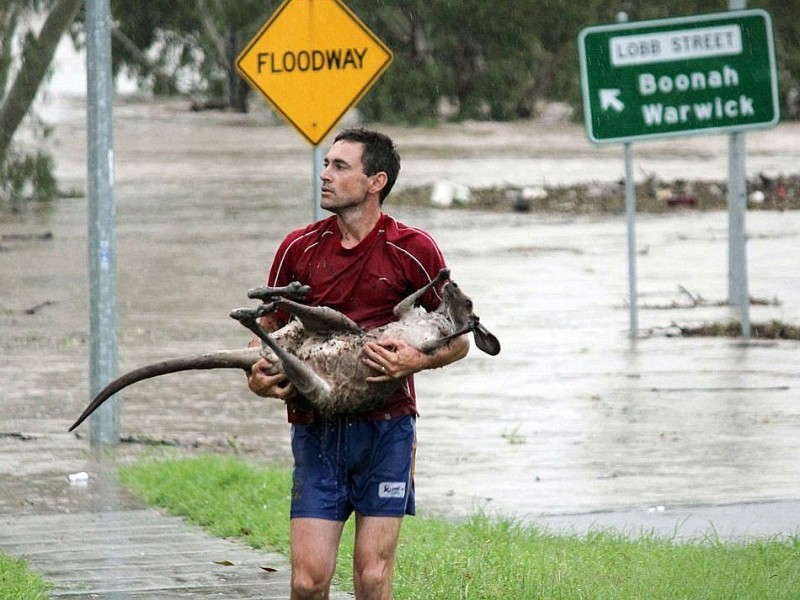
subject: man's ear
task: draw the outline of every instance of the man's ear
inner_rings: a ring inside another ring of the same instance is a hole
[[[385,172],[381,171],[372,176],[372,182],[368,192],[379,194],[382,189],[387,185],[388,181],[388,176]]]

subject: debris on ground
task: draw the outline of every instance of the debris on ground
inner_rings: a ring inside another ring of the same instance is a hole
[[[494,211],[526,211],[579,214],[621,214],[625,212],[624,181],[608,183],[585,183],[561,186],[547,186],[533,189],[504,186],[470,189],[469,202],[450,202],[447,207]],[[696,210],[700,211],[727,210],[727,182],[679,180],[668,182],[651,175],[636,184],[636,201],[637,213],[666,213],[678,210]],[[784,176],[771,176],[761,173],[747,182],[747,197],[749,210],[800,210],[800,175]],[[393,203],[400,205],[430,206],[434,186],[420,186],[398,190],[393,196]]]

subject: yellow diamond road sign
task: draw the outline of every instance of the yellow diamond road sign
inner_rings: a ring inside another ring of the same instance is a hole
[[[315,146],[319,144],[349,108],[359,100],[387,68],[393,59],[392,53],[340,0],[285,0],[238,57],[236,63],[238,72]]]

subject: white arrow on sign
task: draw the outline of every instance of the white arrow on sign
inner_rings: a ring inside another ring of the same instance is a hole
[[[599,89],[601,108],[604,112],[611,108],[616,112],[619,113],[624,109],[624,103],[619,99],[620,89]]]

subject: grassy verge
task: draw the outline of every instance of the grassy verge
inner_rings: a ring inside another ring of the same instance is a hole
[[[800,583],[800,538],[760,541],[744,544],[723,544],[711,539],[679,544],[652,536],[631,540],[611,533],[593,532],[585,536],[555,536],[508,520],[494,520],[478,515],[464,522],[451,522],[437,518],[419,517],[406,519],[399,548],[395,586],[396,599],[571,599],[786,598],[796,598]],[[146,461],[122,471],[121,480],[138,491],[147,500],[188,518],[219,536],[242,536],[254,547],[288,552],[288,516],[290,473],[285,469],[262,469],[233,458],[205,457],[193,459]],[[347,525],[337,568],[337,582],[342,589],[350,589],[352,528]]]
[[[48,591],[51,587],[45,580],[38,575],[31,572],[25,562],[17,558],[0,553],[0,600],[44,600],[49,597]]]

